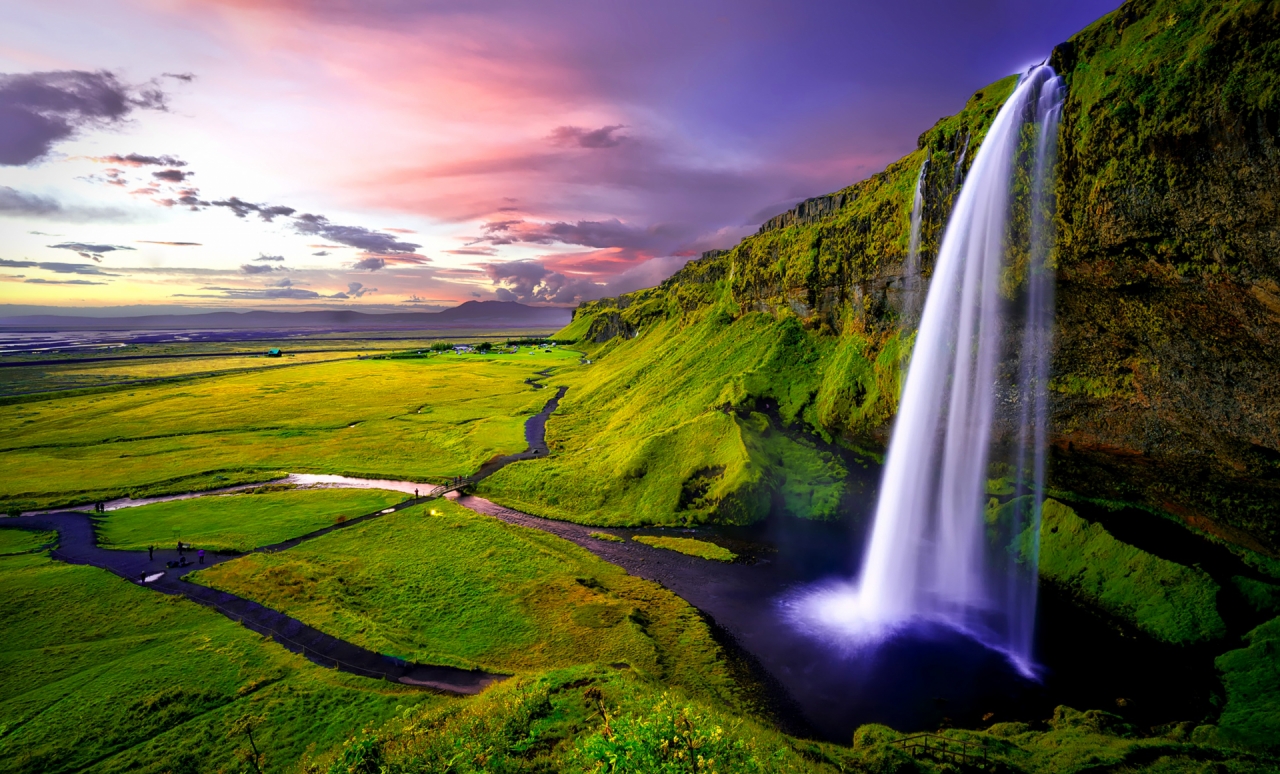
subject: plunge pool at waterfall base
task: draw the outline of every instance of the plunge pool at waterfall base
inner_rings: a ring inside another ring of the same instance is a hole
[[[750,527],[707,527],[689,530],[663,529],[610,530],[619,534],[679,534],[717,542],[740,555],[733,565],[694,559],[660,570],[649,563],[627,569],[663,583],[709,615],[727,648],[753,673],[765,703],[782,726],[793,733],[847,744],[857,726],[878,722],[908,733],[950,727],[985,728],[994,723],[1015,721],[1042,727],[1058,705],[1113,712],[1141,730],[1169,723],[1200,721],[1212,711],[1211,698],[1219,688],[1212,663],[1217,650],[1171,646],[1134,632],[1081,604],[1053,586],[1042,586],[1036,636],[1038,679],[1027,679],[1006,656],[949,627],[925,622],[902,627],[881,640],[853,646],[813,636],[791,625],[783,602],[813,585],[850,580],[858,569],[868,514],[851,512],[839,521],[816,522],[778,514]]]

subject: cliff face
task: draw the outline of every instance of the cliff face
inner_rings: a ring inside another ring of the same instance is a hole
[[[1058,194],[1058,345],[1054,362],[1059,477],[1074,488],[1109,497],[1141,498],[1190,518],[1207,516],[1238,540],[1259,539],[1275,550],[1280,540],[1280,314],[1280,157],[1275,143],[1280,121],[1280,4],[1259,2],[1188,3],[1149,0],[1129,3],[1059,47],[1053,60],[1068,77],[1069,93],[1062,126]]]
[[[1058,489],[1161,508],[1240,543],[1274,554],[1280,547],[1280,264],[1280,153],[1280,2],[1190,2],[1175,0],[1132,0],[1055,49],[1051,61],[1069,84],[1061,127],[1057,195],[1058,328],[1053,366],[1054,457],[1049,475]],[[902,277],[915,179],[927,154],[932,158],[926,180],[921,264],[927,278],[952,202],[995,114],[1017,82],[1012,76],[977,92],[963,110],[920,135],[919,149],[875,176],[773,218],[732,250],[707,253],[658,288],[582,305],[566,334],[596,342],[642,335],[646,326],[717,305],[738,316],[760,311],[782,320],[798,319],[815,340],[855,341],[861,357],[875,360],[882,345],[901,340]],[[897,395],[859,391],[855,379],[848,388],[854,411],[820,411],[822,387],[803,418],[823,432],[885,442]]]

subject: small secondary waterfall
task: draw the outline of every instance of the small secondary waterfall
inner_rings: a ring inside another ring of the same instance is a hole
[[[923,212],[924,188],[932,154],[928,153],[918,173],[911,212],[910,231],[908,253],[903,272],[903,288],[904,292],[903,319],[909,325],[915,325],[919,314],[921,289],[920,247]]]
[[[1047,263],[1051,246],[1052,180],[1063,84],[1050,67],[1040,65],[1024,75],[992,124],[957,197],[944,234],[926,300],[888,452],[871,534],[857,585],[814,592],[795,606],[798,617],[857,641],[917,620],[942,622],[1005,652],[1024,673],[1032,674],[1039,520],[1045,465],[1047,411],[1046,398],[1053,302],[1053,270]],[[1019,506],[988,514],[984,508],[997,419],[1011,426],[1012,470]],[[1025,305],[1021,310],[1008,297],[1016,294]]]

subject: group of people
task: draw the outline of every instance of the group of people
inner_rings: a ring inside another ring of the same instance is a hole
[[[97,513],[105,513],[105,503],[101,502],[95,502],[94,505],[94,511]]]
[[[172,567],[184,567],[190,564],[184,553],[192,549],[192,544],[185,544],[179,540],[177,543],[177,550],[180,560],[167,562],[167,566]],[[204,561],[205,553],[204,549],[197,549],[198,564],[203,565]],[[154,557],[155,545],[148,545],[148,555],[149,561],[153,561]]]

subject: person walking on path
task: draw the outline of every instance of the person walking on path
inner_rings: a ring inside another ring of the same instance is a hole
[[[148,548],[149,557],[149,561],[154,560],[154,545],[149,545]]]
[[[180,556],[184,555],[183,554],[183,546],[180,540],[177,543],[177,549]]]
[[[203,565],[205,552],[204,549],[198,549],[198,558],[199,564]]]

